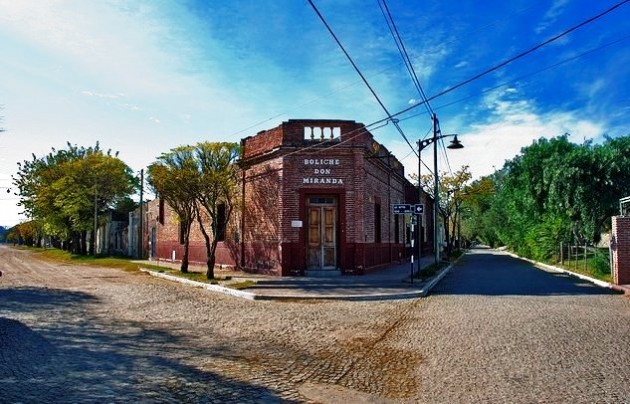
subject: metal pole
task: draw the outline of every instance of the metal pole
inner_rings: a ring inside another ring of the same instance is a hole
[[[143,197],[144,169],[141,169],[140,176],[141,181],[140,182],[140,194],[139,218],[138,241],[138,258],[143,260]]]
[[[418,219],[418,273],[420,270],[420,258],[422,255],[422,247],[423,227],[424,221],[423,219],[424,213],[417,215]],[[418,203],[423,204],[422,198],[421,175],[421,160],[422,142],[421,138],[418,142],[418,190],[419,198]]]
[[[440,260],[439,237],[440,235],[438,223],[439,223],[439,178],[438,174],[437,151],[437,143],[438,121],[435,113],[433,113],[433,135],[434,157],[434,245],[435,253],[434,251],[435,263],[436,267]]]
[[[457,230],[458,236],[457,234],[458,245],[458,249],[461,250],[462,249],[461,236],[461,209],[459,205],[457,205],[457,210],[456,214],[457,222]]]
[[[414,273],[413,269],[414,263],[414,252],[413,254],[414,246],[414,226],[412,222],[411,227],[411,250],[410,271],[410,279],[411,285],[413,285],[413,281]]]
[[[93,228],[94,226],[93,237],[93,255],[96,256],[97,252],[97,241],[96,243],[97,235],[98,222],[97,207],[97,186],[95,181],[94,189],[95,187],[94,194],[94,223]]]

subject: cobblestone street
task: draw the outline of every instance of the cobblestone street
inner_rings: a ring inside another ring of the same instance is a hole
[[[630,299],[563,275],[547,273],[500,253],[480,249],[466,256],[426,299],[357,302],[341,301],[249,301],[121,270],[46,263],[33,258],[31,253],[0,246],[0,402],[10,402],[246,402],[630,402]]]

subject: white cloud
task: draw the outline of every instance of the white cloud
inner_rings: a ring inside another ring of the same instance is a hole
[[[458,69],[461,68],[469,66],[469,62],[464,60],[465,61],[461,61],[454,66],[454,67]]]
[[[460,150],[448,150],[448,159],[453,172],[464,165],[469,165],[474,178],[484,176],[502,168],[505,162],[520,154],[522,149],[541,137],[550,138],[568,133],[570,142],[581,143],[588,139],[600,141],[604,132],[603,124],[572,112],[560,111],[539,111],[533,101],[519,98],[518,92],[513,89],[501,92],[497,91],[488,93],[482,102],[490,112],[485,122],[473,124],[466,128],[465,125],[450,125],[448,126],[461,128],[459,139],[465,147]],[[407,144],[396,139],[386,145],[405,166],[407,175],[417,173],[418,161]],[[432,145],[422,152],[422,161],[433,171],[433,158]],[[447,164],[440,150],[438,156],[439,172],[448,171]],[[449,123],[466,121],[460,116],[449,118]],[[427,169],[423,164],[422,170],[426,175]],[[443,140],[448,146],[449,137]]]
[[[115,94],[101,93],[90,91],[82,91],[81,93],[88,96],[100,98],[115,99],[116,99],[121,97],[125,95],[122,93]]]
[[[485,100],[492,113],[489,119],[484,123],[471,125],[468,132],[460,139],[465,145],[465,152],[460,155],[453,153],[449,155],[453,167],[453,160],[456,167],[462,164],[470,164],[473,175],[477,177],[489,174],[502,167],[505,161],[511,159],[520,153],[521,148],[542,137],[549,138],[569,133],[569,140],[576,143],[581,143],[586,139],[600,140],[605,128],[600,123],[578,115],[572,112],[538,111],[533,102],[529,100],[515,99],[499,95],[495,92],[487,96]]]
[[[569,2],[569,0],[555,0],[549,10],[544,14],[543,18],[535,28],[534,31],[538,34],[542,33],[550,27],[557,21],[559,16],[563,13],[565,7]]]

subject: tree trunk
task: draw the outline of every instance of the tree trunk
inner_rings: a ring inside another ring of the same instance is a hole
[[[93,229],[91,232],[90,244],[89,247],[89,251],[90,255],[95,256],[96,256],[96,233]]]
[[[87,231],[82,231],[81,234],[81,255],[86,256],[87,254]]]
[[[197,214],[198,223],[203,236],[204,237],[207,255],[207,265],[206,276],[209,280],[214,278],[214,270],[215,258],[216,242],[213,238],[212,244],[211,244],[209,235],[206,230],[201,218],[201,214]]]
[[[447,248],[446,253],[447,251],[447,255],[450,259],[451,250],[450,239],[450,228],[448,222],[448,218],[444,219],[443,220],[445,235],[445,239],[447,244]]]
[[[180,269],[181,273],[188,273],[189,261],[189,242],[187,239],[184,244],[184,253],[181,264]]]
[[[207,279],[213,279],[214,277],[214,267],[216,258],[214,253],[210,254],[208,254],[206,275]]]
[[[73,254],[79,254],[80,252],[80,237],[78,232],[74,231],[73,230],[72,235],[70,250]]]

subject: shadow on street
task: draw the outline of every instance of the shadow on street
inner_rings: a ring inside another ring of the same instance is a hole
[[[24,288],[0,289],[0,380],[1,402],[85,402],[152,401],[173,400],[179,402],[232,402],[236,396],[255,402],[280,402],[277,392],[268,388],[233,379],[198,366],[191,365],[187,359],[192,355],[210,360],[232,361],[239,355],[232,346],[218,343],[211,346],[194,345],[194,341],[165,329],[150,328],[144,323],[120,320],[110,321],[92,316],[86,306],[100,301],[90,294],[45,288]],[[9,317],[23,317],[47,318],[33,327]]]
[[[537,268],[525,261],[517,259],[499,251],[485,248],[476,248],[462,258],[449,274],[433,289],[432,294],[437,295],[526,295],[539,296],[562,295],[592,295],[613,294],[618,293],[566,274],[548,272]]]

